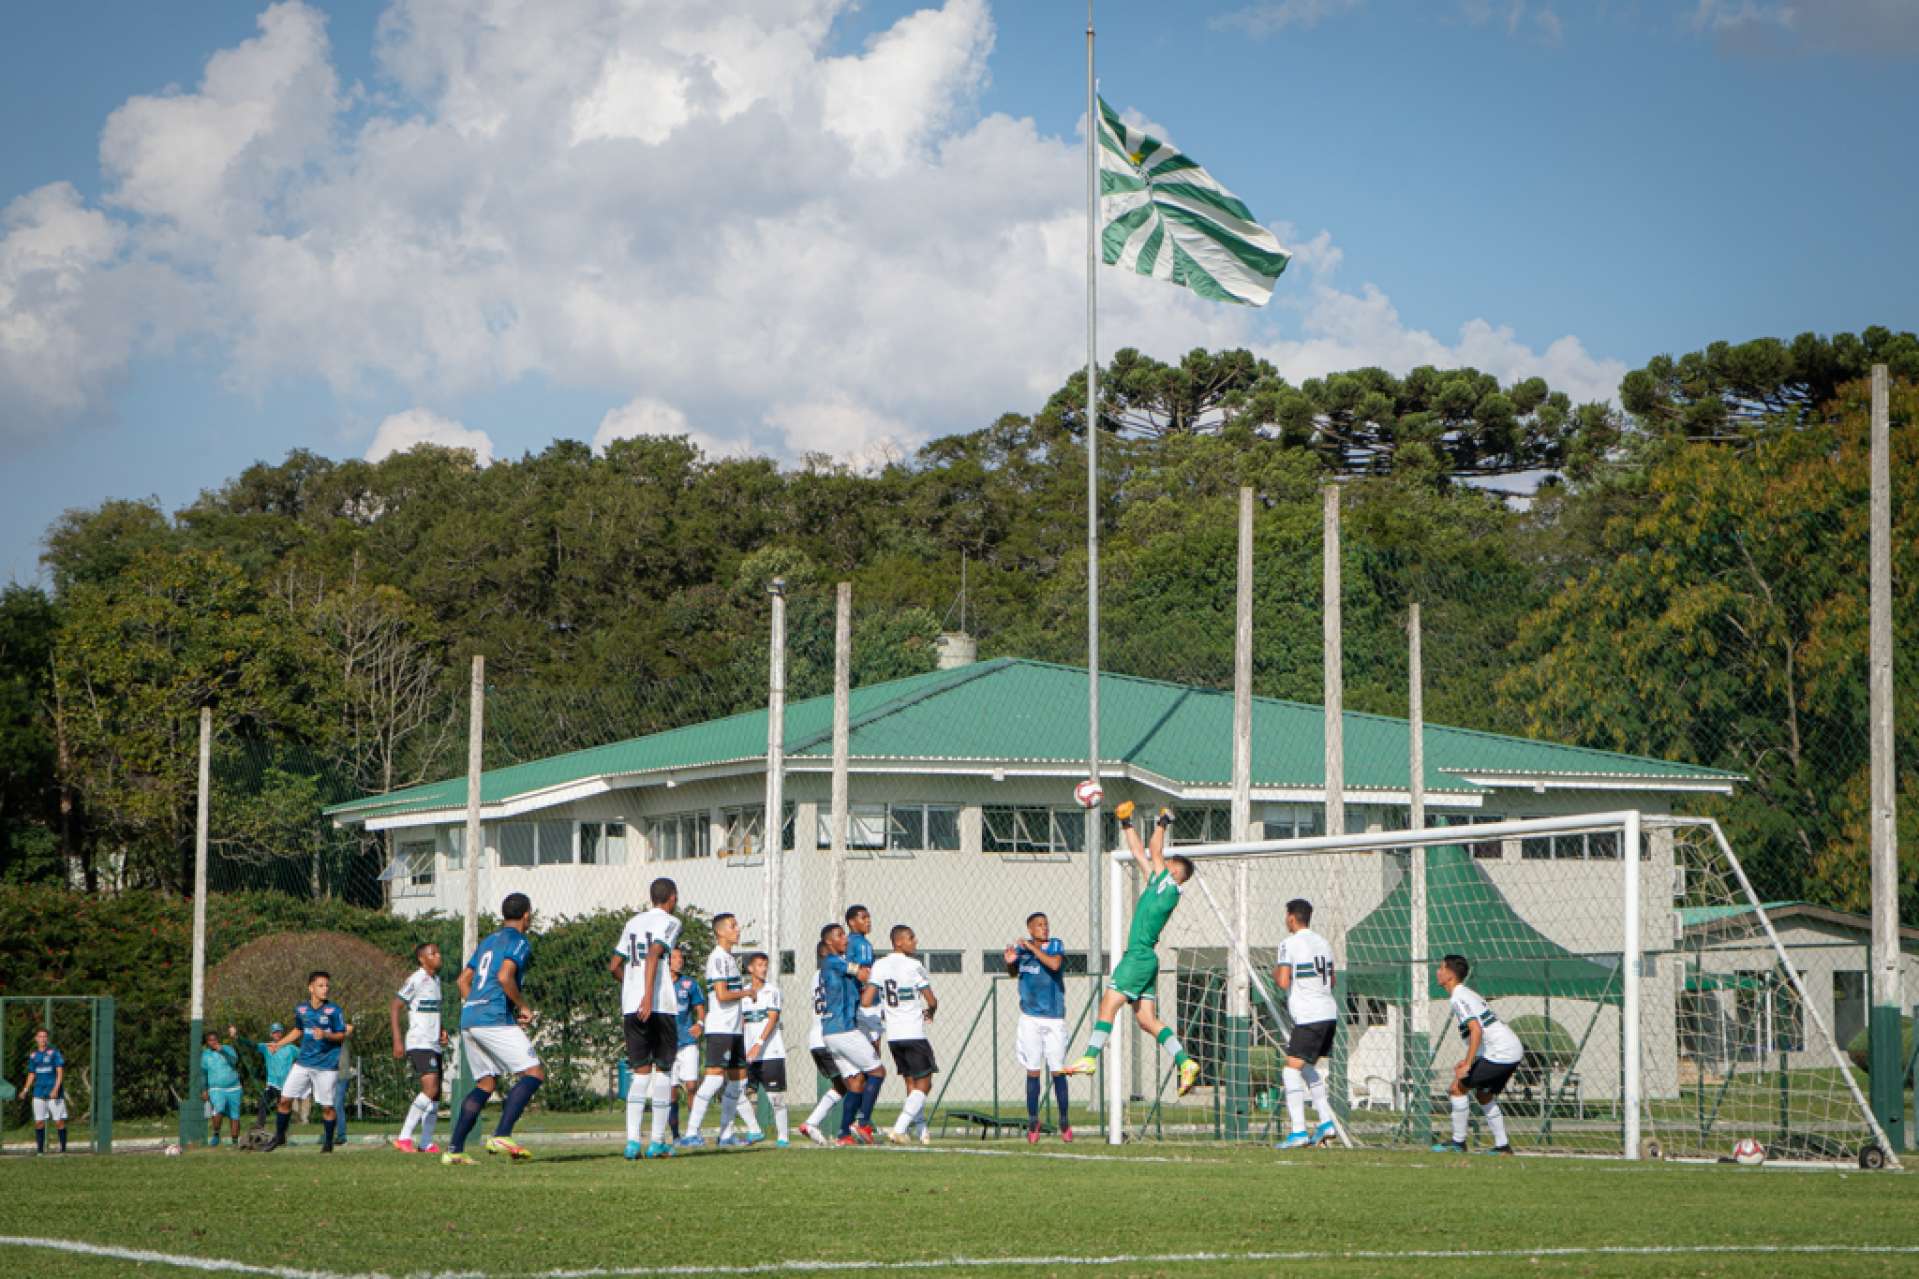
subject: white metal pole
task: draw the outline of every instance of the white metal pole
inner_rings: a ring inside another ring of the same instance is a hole
[[[1329,484],[1324,491],[1323,552],[1323,587],[1325,834],[1345,835],[1343,744],[1343,664],[1341,603],[1340,490],[1337,484]]]
[[[1114,1032],[1109,1038],[1102,1065],[1106,1078],[1108,1143],[1117,1146],[1123,1142],[1126,1091],[1123,1077],[1124,1035]],[[1116,860],[1108,860],[1109,901],[1112,919],[1119,920],[1123,910],[1123,883],[1124,869]],[[1116,968],[1121,957],[1120,928],[1114,927],[1112,934],[1109,963]]]
[[[1087,310],[1086,425],[1087,476],[1088,702],[1088,775],[1096,784],[1100,778],[1100,622],[1099,601],[1098,369],[1097,360],[1098,172],[1097,151],[1099,127],[1095,84],[1095,37],[1093,0],[1088,0],[1086,43],[1087,100],[1086,144],[1087,218],[1086,265]],[[1100,859],[1103,848],[1103,805],[1096,803],[1086,811],[1086,843],[1088,854],[1088,940],[1089,976],[1098,978],[1102,936]]]
[[[852,583],[838,583],[836,611],[831,793],[831,846],[830,919],[840,919],[847,906],[847,850],[849,815],[850,692],[851,617]]]
[[[1236,604],[1233,786],[1230,817],[1233,840],[1251,839],[1253,596],[1253,565],[1254,491],[1249,485],[1240,488]],[[1235,1034],[1251,1034],[1250,958],[1240,946],[1229,950],[1229,990],[1228,1015]],[[1234,900],[1238,935],[1243,938],[1250,935],[1250,861],[1242,858],[1235,867]],[[1229,1057],[1236,1067],[1240,1061],[1237,1049]],[[1243,1135],[1234,1124],[1234,1136]]]
[[[1874,1005],[1897,1011],[1901,1004],[1901,949],[1899,935],[1894,727],[1889,394],[1887,365],[1875,364],[1871,372],[1869,574],[1870,839]]]
[[[786,641],[784,579],[775,577],[769,586],[772,604],[765,797],[765,822],[762,913],[764,945],[773,972],[783,971],[781,952],[781,918],[784,856],[783,815],[785,675],[785,647]],[[801,837],[796,825],[795,841]]]
[[[193,898],[193,925],[190,1018],[195,1024],[204,1021],[207,868],[210,816],[210,747],[212,727],[211,707],[202,707],[199,724],[195,852]],[[192,1050],[197,1054],[200,1046],[196,1041]]]
[[[472,956],[478,944],[479,878],[484,847],[481,820],[482,784],[484,749],[484,656],[476,654],[472,660],[470,687],[467,784],[464,844],[466,863],[466,896],[464,914],[462,962]]]
[[[1640,813],[1630,810],[1625,816],[1623,859],[1623,939],[1622,961],[1623,995],[1621,1018],[1623,1077],[1621,1095],[1624,1123],[1624,1158],[1634,1160],[1640,1159],[1642,1110],[1641,994],[1641,873],[1642,825]]]
[[[1421,844],[1410,850],[1409,881],[1410,947],[1408,980],[1407,1033],[1398,1038],[1404,1054],[1417,1052],[1411,1037],[1424,1031],[1427,976],[1433,957],[1429,955],[1427,888],[1427,847]],[[1409,826],[1415,830],[1426,827],[1426,806],[1424,772],[1423,658],[1421,605],[1416,600],[1409,605],[1408,623],[1409,689]],[[1400,1079],[1409,1082],[1415,1062],[1403,1060]]]

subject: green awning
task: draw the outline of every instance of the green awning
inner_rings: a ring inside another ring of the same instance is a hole
[[[1540,995],[1615,1004],[1622,996],[1617,965],[1580,956],[1544,936],[1514,909],[1462,845],[1431,847],[1426,855],[1428,999],[1446,997],[1429,975],[1440,957],[1450,953],[1465,956],[1471,965],[1470,986],[1484,997]],[[1392,1000],[1405,999],[1411,946],[1410,882],[1405,878],[1347,935],[1345,977],[1355,994]]]
[[[1697,972],[1688,974],[1684,989],[1691,993],[1701,993],[1725,990],[1759,990],[1767,988],[1771,983],[1759,976],[1749,973],[1718,973]]]

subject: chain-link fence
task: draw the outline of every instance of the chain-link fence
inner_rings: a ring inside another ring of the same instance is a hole
[[[614,1096],[619,1052],[617,988],[604,969],[620,924],[661,874],[676,879],[689,919],[737,913],[745,949],[777,949],[789,1058],[803,1063],[819,926],[867,904],[881,954],[893,924],[908,924],[942,1007],[933,1022],[939,1112],[1025,1122],[1028,1062],[1020,1057],[1020,990],[1004,956],[1040,911],[1063,944],[1064,1021],[1077,1051],[1106,957],[1091,948],[1097,900],[1103,937],[1128,926],[1105,907],[1074,785],[1088,774],[1084,488],[1039,477],[1031,462],[1015,489],[1010,461],[932,495],[826,503],[764,530],[723,589],[633,611],[617,634],[580,638],[559,612],[494,632],[485,701],[480,913],[525,890],[536,910],[532,999],[553,1077],[539,1102],[552,1115],[588,1113]],[[1851,955],[1867,908],[1866,433],[1863,388],[1846,387],[1827,415],[1724,443],[1645,443],[1571,488],[1551,483],[1522,499],[1409,470],[1342,480],[1338,598],[1344,775],[1332,820],[1349,833],[1411,822],[1409,613],[1420,606],[1427,821],[1516,819],[1625,808],[1717,818],[1767,901],[1816,906]],[[119,998],[118,1112],[137,1127],[191,1105],[185,1027],[194,831],[194,713],[213,702],[206,1025],[236,1032],[249,1097],[268,1079],[260,1044],[293,1011],[308,967],[326,967],[353,1025],[350,1115],[378,1130],[404,1108],[412,1084],[391,1043],[389,1003],[421,940],[439,943],[446,986],[458,971],[467,891],[465,656],[380,589],[323,589],[310,610],[287,585],[299,645],[263,627],[218,675],[153,691],[158,665],[126,618],[79,608],[61,695],[66,810],[75,830],[54,887],[0,889],[11,916],[34,922],[5,945],[6,994],[112,994]],[[1113,448],[1102,520],[1099,840],[1114,847],[1113,805],[1174,809],[1174,847],[1232,838],[1237,488],[1255,487],[1250,821],[1256,837],[1326,831],[1324,478],[1317,460],[1266,441],[1172,436]],[[1895,646],[1919,652],[1918,392],[1901,382],[1893,393]],[[1161,990],[1183,1036],[1225,1007],[1224,972],[1195,937],[1162,957]],[[1919,672],[1896,665],[1900,832],[1919,847]],[[785,724],[777,835],[767,810],[770,584],[783,582]],[[835,829],[835,577],[852,580],[844,830]],[[242,571],[185,552],[167,566],[178,607],[200,615],[241,589]],[[1604,855],[1551,841],[1505,852],[1527,874]],[[532,658],[544,637],[589,651],[558,676]],[[1857,1006],[1864,959],[1822,976],[1845,1009]],[[1151,1052],[1132,1052],[1128,1096],[1157,1096]],[[1919,876],[1903,869],[1902,916],[1919,919]],[[1080,1125],[1095,1095],[1081,1085],[1070,1102]],[[1073,470],[1069,438],[1052,444],[1060,474]],[[663,656],[636,670],[621,643]]]

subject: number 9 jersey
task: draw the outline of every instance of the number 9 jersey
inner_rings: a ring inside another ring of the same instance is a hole
[[[509,960],[515,964],[517,981],[523,981],[530,962],[530,942],[522,931],[510,927],[503,927],[483,940],[465,966],[475,973],[462,1007],[461,1029],[516,1025],[515,1012],[498,980],[502,964]]]

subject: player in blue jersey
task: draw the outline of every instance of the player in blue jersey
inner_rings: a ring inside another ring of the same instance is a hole
[[[237,1051],[230,1042],[224,1044],[216,1032],[208,1031],[204,1036],[201,1056],[203,1096],[210,1122],[209,1147],[219,1146],[221,1122],[223,1118],[230,1120],[231,1140],[237,1144],[240,1133],[240,1116],[242,1104],[242,1084],[238,1069]],[[229,1042],[237,1037],[237,1029],[229,1025],[227,1035]]]
[[[863,1000],[856,1015],[859,1028],[873,1045],[876,1067],[868,1073],[862,1094],[858,1125],[869,1141],[873,1139],[872,1115],[887,1074],[879,1048],[885,1022],[877,1004],[877,991],[871,1000]],[[864,990],[872,988],[872,972],[877,956],[870,938],[872,923],[870,911],[864,905],[853,905],[844,913],[848,932],[846,961],[856,972]]]
[[[49,1032],[43,1028],[35,1031],[35,1048],[29,1055],[27,1064],[35,1128],[36,1154],[44,1154],[46,1146],[46,1125],[50,1120],[56,1124],[59,1150],[64,1154],[67,1150],[67,1124],[68,1112],[64,1089],[65,1063],[62,1053],[51,1045]]]
[[[441,1156],[444,1165],[472,1165],[472,1159],[464,1154],[464,1144],[502,1077],[511,1074],[517,1077],[505,1099],[496,1131],[484,1142],[488,1154],[506,1154],[510,1160],[529,1160],[533,1153],[510,1137],[524,1109],[544,1081],[544,1072],[526,1030],[535,1014],[522,993],[521,982],[530,962],[529,931],[532,911],[528,896],[517,892],[506,897],[501,907],[502,927],[481,942],[460,973],[457,983],[463,1000],[461,1018],[462,1043],[474,1078],[474,1087],[460,1105],[448,1151]]]
[[[294,1045],[276,1046],[276,1041],[284,1034],[285,1028],[279,1021],[270,1025],[267,1041],[254,1041],[254,1047],[262,1056],[266,1079],[257,1114],[257,1123],[263,1126],[267,1123],[269,1114],[275,1109],[298,1052]]]
[[[1042,1070],[1051,1072],[1061,1139],[1069,1143],[1074,1139],[1069,1119],[1069,1088],[1064,1072],[1067,1035],[1063,974],[1064,943],[1051,937],[1048,916],[1037,911],[1027,918],[1028,935],[1006,948],[1003,957],[1009,976],[1017,977],[1020,1012],[1016,1038],[1017,1059],[1027,1074],[1026,1096],[1029,1121],[1027,1141],[1037,1143],[1041,1134],[1039,1116],[1042,1091]]]
[[[298,1043],[300,1050],[283,1086],[277,1106],[276,1133],[267,1149],[276,1149],[284,1145],[294,1102],[308,1097],[323,1108],[323,1153],[331,1153],[334,1144],[336,1113],[334,1102],[338,1094],[338,1072],[341,1047],[354,1029],[337,1006],[329,1001],[330,975],[323,971],[314,971],[307,980],[309,999],[295,1008],[291,1025],[273,1045],[275,1049]]]
[[[686,953],[683,945],[675,945],[670,956],[670,968],[678,1010],[675,1014],[678,1042],[672,1076],[674,1083],[674,1098],[669,1111],[669,1134],[677,1142],[681,1135],[680,1116],[682,1104],[690,1105],[693,1093],[701,1082],[700,1042],[704,1032],[706,996],[697,979],[684,973]]]
[[[819,937],[828,949],[821,961],[819,1005],[826,1052],[830,1055],[840,1091],[844,1094],[837,1145],[874,1144],[874,1131],[862,1121],[862,1094],[880,1061],[874,1043],[859,1026],[858,1017],[866,986],[847,960],[848,932],[841,924],[826,924]]]

